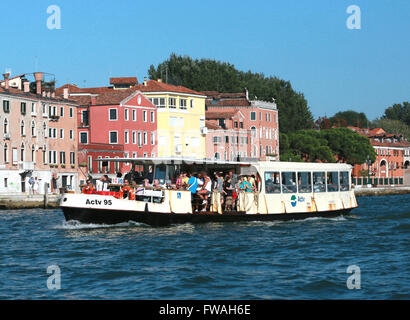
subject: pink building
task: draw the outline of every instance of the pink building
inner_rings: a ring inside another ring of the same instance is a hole
[[[236,161],[240,159],[245,159],[249,157],[248,145],[249,140],[251,137],[251,131],[244,128],[244,124],[245,118],[241,111],[237,110],[230,112],[206,112],[206,125],[207,129],[206,142],[206,155],[207,159],[220,159],[230,161]]]
[[[76,190],[78,186],[78,172],[76,123],[75,112],[77,104],[73,101],[55,97],[53,86],[45,86],[44,73],[38,72],[33,74],[22,74],[17,82],[21,84],[15,87],[10,86],[8,79],[10,74],[4,74],[4,85],[0,86],[0,102],[2,107],[0,111],[0,119],[2,126],[2,130],[0,142],[0,192],[14,193],[29,192],[29,177],[37,178],[38,184],[38,193],[44,193],[46,182],[49,187],[48,192],[57,192],[60,187]],[[30,82],[27,78],[34,75],[34,81]]]
[[[112,178],[119,172],[124,173],[128,172],[132,169],[129,163],[108,163],[108,166],[97,160],[103,158],[121,158],[153,157],[157,156],[157,111],[155,106],[140,92],[134,89],[112,90],[90,95],[71,93],[67,88],[65,94],[77,101],[79,106],[77,110],[78,133],[81,171],[82,183],[89,174],[94,178],[98,178],[105,174]]]
[[[279,162],[279,133],[278,110],[275,102],[268,102],[256,100],[250,100],[247,93],[220,93],[212,91],[213,92],[203,92],[207,95],[206,106],[206,119],[214,124],[231,129],[236,130],[240,129],[247,130],[248,136],[246,157],[265,160],[268,155]],[[244,118],[238,117],[236,120],[230,117],[239,110]]]

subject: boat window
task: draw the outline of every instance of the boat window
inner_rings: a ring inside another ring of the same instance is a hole
[[[166,170],[166,166],[165,164],[161,164],[157,166],[156,165],[155,174],[155,178],[153,179],[158,179],[160,184],[164,184],[165,182]]]
[[[350,190],[349,177],[349,172],[340,172],[340,191],[348,191]]]
[[[298,172],[298,192],[301,193],[310,193],[312,192],[311,173],[312,172]]]
[[[280,193],[281,192],[280,183],[280,176],[279,172],[265,172],[265,192],[268,194],[276,193]]]
[[[313,176],[314,192],[324,192],[326,191],[325,178],[325,172],[313,172]]]
[[[296,172],[282,172],[282,192],[285,193],[295,193],[297,192],[296,179]]]
[[[338,182],[339,178],[338,180],[339,173],[337,172],[327,172],[327,191],[330,192],[334,192],[339,190]]]

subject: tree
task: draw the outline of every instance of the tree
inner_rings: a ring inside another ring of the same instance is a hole
[[[393,134],[399,134],[403,135],[405,139],[410,139],[410,127],[403,122],[404,121],[397,120],[393,120],[385,118],[379,118],[381,119],[377,119],[372,122],[372,126],[376,128],[381,128],[388,133]]]
[[[369,121],[366,116],[363,112],[359,113],[355,111],[351,110],[346,110],[348,111],[344,111],[338,112],[330,119],[333,125],[337,127],[356,126],[361,128],[370,126],[369,125]]]
[[[313,128],[313,117],[303,94],[295,91],[292,87],[290,82],[271,76],[267,77],[262,73],[254,73],[250,71],[245,72],[237,70],[232,64],[209,59],[194,60],[188,56],[180,56],[172,53],[167,60],[161,63],[156,67],[151,65],[148,71],[149,78],[155,80],[162,77],[168,84],[181,85],[199,91],[238,92],[243,92],[248,88],[250,100],[258,100],[271,101],[275,99],[279,112],[280,132],[285,133],[294,132],[300,129],[308,129]]]
[[[374,163],[376,156],[374,149],[370,143],[369,139],[360,135],[353,131],[346,128],[334,128],[319,131],[315,130],[301,130],[297,132],[286,135],[282,134],[280,138],[281,149],[281,153],[280,157],[281,161],[289,161],[290,157],[294,162],[296,158],[311,162],[317,161],[328,162],[334,162],[338,160],[354,165],[364,163],[368,158]]]
[[[382,118],[383,119],[398,120],[403,122],[408,126],[410,126],[410,103],[408,102],[403,102],[403,104],[395,104],[392,106],[387,108]]]

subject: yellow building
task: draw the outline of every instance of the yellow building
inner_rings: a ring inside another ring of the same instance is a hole
[[[206,147],[205,104],[206,96],[202,93],[180,86],[176,86],[164,83],[160,80],[158,81],[150,80],[136,86],[153,104],[157,106],[157,133],[158,157],[172,157],[195,158],[199,159],[206,158]]]

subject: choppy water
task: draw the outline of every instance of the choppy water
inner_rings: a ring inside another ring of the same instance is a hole
[[[301,221],[210,224],[198,225],[187,224],[162,228],[156,228],[135,224],[127,224],[109,227],[92,225],[67,224],[60,210],[30,210],[0,211],[0,299],[410,299],[410,207],[410,194],[401,196],[367,197],[358,198],[360,208],[353,211],[351,216],[328,219],[316,218]],[[61,290],[51,290],[47,289],[47,268],[51,265],[58,265],[61,272]],[[360,266],[361,289],[349,290],[345,284],[351,274],[345,273],[349,265]]]

